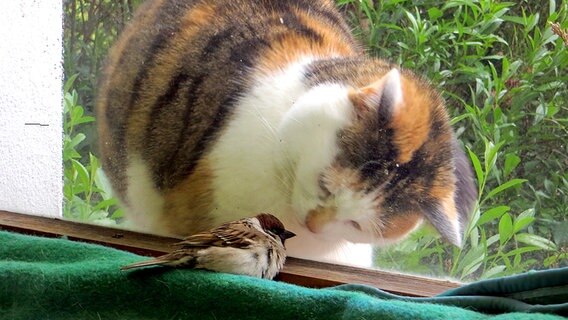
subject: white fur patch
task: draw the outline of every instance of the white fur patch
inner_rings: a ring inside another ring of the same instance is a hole
[[[164,202],[163,198],[155,188],[151,175],[147,167],[139,157],[133,156],[130,160],[127,169],[127,196],[128,204],[124,206],[127,217],[135,223],[135,228],[140,228],[145,231],[149,231],[153,233],[159,233],[163,231],[155,229],[160,225],[157,220],[160,218]]]
[[[296,233],[296,236],[286,241],[286,246],[288,255],[304,259],[321,261],[363,267],[373,267],[373,249],[370,244],[354,243],[343,240],[339,235],[333,238],[319,237],[315,235],[305,228],[297,225],[292,222],[283,221],[286,227]]]
[[[214,190],[215,211],[213,214],[217,221],[226,221],[253,215],[262,211],[278,214],[287,209],[289,186],[293,179],[288,173],[277,172],[277,167],[290,167],[286,165],[275,165],[278,161],[280,140],[277,131],[279,123],[295,100],[307,90],[302,81],[305,63],[298,63],[280,72],[270,75],[260,76],[252,89],[238,104],[235,115],[208,156],[214,176],[213,182]],[[284,163],[290,159],[283,159]]]
[[[298,213],[302,215],[302,220],[309,210],[314,208],[319,204],[318,194],[319,190],[317,180],[323,169],[329,166],[337,154],[337,133],[351,122],[352,111],[351,104],[348,99],[347,88],[336,84],[326,84],[315,87],[302,96],[284,116],[278,130],[282,148],[288,154],[283,154],[279,157],[291,157],[297,164],[295,171],[295,181],[292,194],[292,204]]]
[[[403,101],[403,93],[401,80],[400,73],[398,69],[393,69],[385,75],[385,82],[382,94],[383,96],[387,96],[389,101],[391,102],[391,108],[393,108],[392,112],[396,113],[401,105]]]
[[[317,177],[336,155],[336,132],[348,124],[352,116],[351,105],[348,99],[347,88],[339,85],[329,84],[308,89],[303,82],[304,67],[308,59],[278,72],[260,76],[252,89],[236,106],[236,112],[228,126],[223,132],[208,157],[214,175],[213,179],[215,210],[212,214],[218,222],[232,220],[262,212],[269,212],[280,218],[287,228],[298,235],[287,241],[288,255],[303,258],[364,266],[370,266],[372,254],[370,245],[354,244],[344,240],[345,236],[340,234],[324,237],[310,232],[304,225],[307,210],[317,199]]]
[[[375,193],[366,194],[355,192],[349,189],[345,188],[337,193],[333,200],[334,205],[337,209],[337,221],[330,223],[327,227],[326,233],[332,235],[342,234],[346,240],[356,243],[377,243],[376,230],[381,223],[376,221],[377,217],[376,209],[378,206]],[[359,224],[361,231],[354,227],[351,222],[355,222]]]

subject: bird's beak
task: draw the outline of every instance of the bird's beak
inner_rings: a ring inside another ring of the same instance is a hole
[[[281,239],[283,245],[284,244],[286,239],[292,238],[292,237],[296,236],[296,234],[290,231],[286,230],[285,231],[278,235]]]
[[[284,239],[288,239],[293,237],[297,235],[296,234],[290,231],[287,230],[286,229],[282,235],[283,240]]]

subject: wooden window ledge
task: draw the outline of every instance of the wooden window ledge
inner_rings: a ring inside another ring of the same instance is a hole
[[[325,263],[289,257],[284,268],[276,280],[312,288],[322,288],[349,283],[369,285],[391,293],[408,296],[425,297],[436,295],[462,285],[459,283],[450,281],[377,270]],[[158,236],[131,231],[100,226],[64,220],[0,211],[0,230],[5,230],[27,234],[54,237],[66,236],[70,240],[87,242],[99,244],[147,256],[158,256],[170,251],[172,243],[179,241],[179,239]]]

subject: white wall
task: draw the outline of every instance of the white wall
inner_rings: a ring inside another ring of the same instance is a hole
[[[1,0],[0,5],[0,210],[56,217],[60,217],[62,212],[62,41],[62,2],[54,0]],[[26,123],[37,123],[42,125],[26,125]]]

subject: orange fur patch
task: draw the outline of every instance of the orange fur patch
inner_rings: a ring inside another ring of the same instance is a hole
[[[348,98],[351,102],[353,105],[355,109],[355,115],[359,116],[360,115],[371,110],[372,110],[365,101],[364,96],[365,98],[365,94],[364,90],[360,89],[356,89],[350,88],[348,91]]]
[[[258,63],[261,71],[271,71],[280,69],[292,63],[296,62],[303,57],[317,57],[350,56],[358,54],[357,50],[341,37],[336,31],[316,18],[312,18],[305,12],[296,9],[295,14],[299,21],[319,34],[322,38],[322,43],[317,43],[310,39],[291,33],[287,34],[278,42],[271,43],[271,47],[264,52]],[[275,13],[274,19],[281,19]],[[277,34],[278,30],[273,30],[273,34]],[[282,31],[286,30],[283,24]]]
[[[392,217],[384,227],[382,231],[382,237],[386,239],[392,240],[396,240],[402,238],[417,227],[417,225],[422,221],[421,214],[408,214],[406,215],[400,215]]]
[[[316,209],[310,210],[307,216],[305,221],[306,225],[311,232],[317,233],[321,232],[326,225],[331,222],[335,220],[336,214],[336,210],[332,208],[324,207],[319,207]]]
[[[432,104],[428,95],[418,91],[415,85],[403,77],[401,77],[403,96],[403,105],[396,109],[399,111],[394,113],[392,118],[391,125],[394,130],[394,141],[399,152],[398,161],[403,164],[411,160],[414,152],[425,142],[428,136],[430,129],[431,110],[428,106]]]
[[[439,200],[440,198],[443,212],[448,218],[448,220],[453,222],[459,220],[459,216],[454,199],[454,189],[452,184],[451,188],[447,188],[445,195],[437,197]],[[431,190],[431,194],[434,192],[440,192],[434,188]]]
[[[165,191],[164,196],[164,206],[163,215],[165,217],[159,220],[163,223],[161,227],[167,234],[183,237],[214,227],[212,224],[212,220],[208,218],[211,211],[211,206],[213,202],[212,172],[208,163],[205,159],[198,163],[193,173],[173,188]]]

